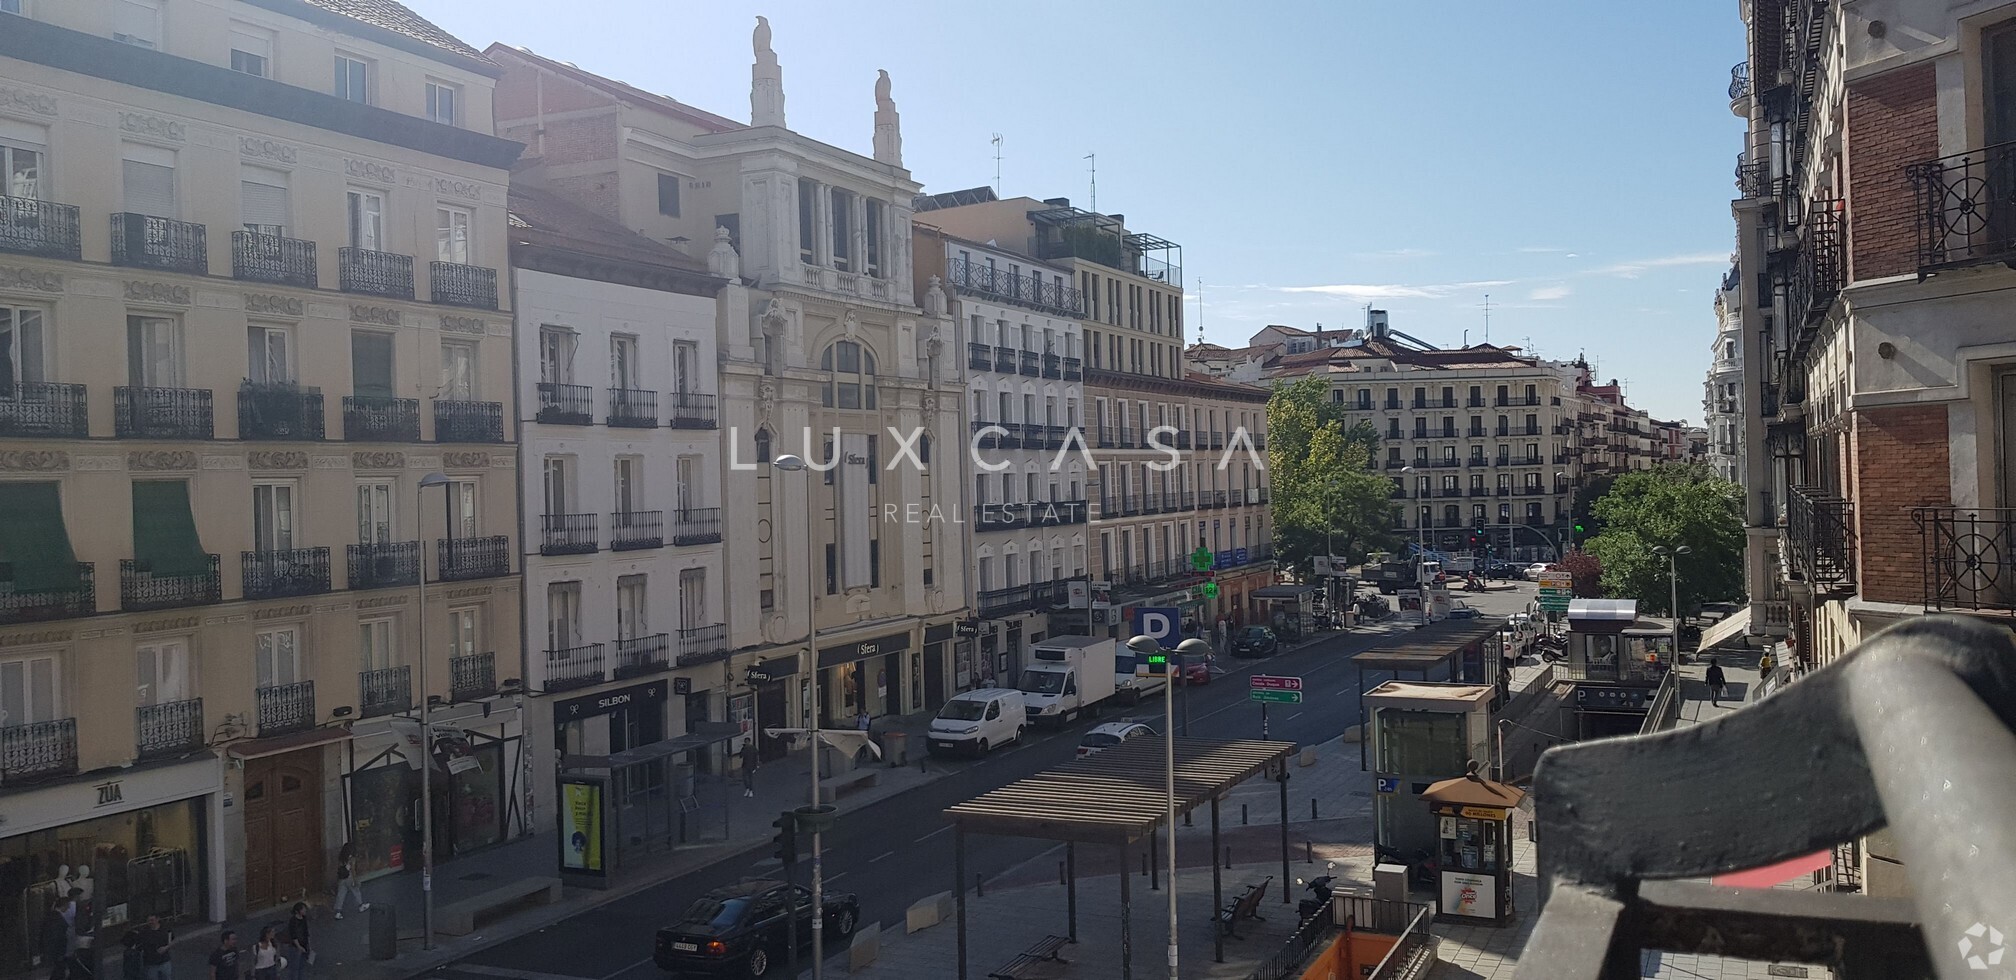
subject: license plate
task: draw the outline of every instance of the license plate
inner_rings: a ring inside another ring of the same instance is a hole
[[[937,741],[935,744],[942,748],[951,748],[955,746],[955,743],[947,741]]]
[[[672,947],[675,951],[688,952],[693,952],[698,950],[697,944],[688,942],[673,942]]]

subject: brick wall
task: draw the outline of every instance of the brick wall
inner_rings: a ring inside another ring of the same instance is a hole
[[[1913,192],[1903,167],[1938,157],[1935,69],[1929,63],[1891,72],[1850,85],[1847,95],[1844,152],[1849,191],[1849,281],[1911,273],[1916,269],[1917,230]]]
[[[1924,589],[1920,534],[1910,515],[1915,506],[1947,504],[1951,501],[1947,406],[1933,405],[1862,410],[1852,414],[1855,516],[1858,530],[1860,593],[1869,600],[1911,603],[1922,602]]]
[[[549,115],[602,106],[615,106],[616,100],[604,91],[551,73],[544,73],[516,59],[507,51],[501,59],[507,70],[497,81],[493,96],[497,119],[531,118],[542,110]]]

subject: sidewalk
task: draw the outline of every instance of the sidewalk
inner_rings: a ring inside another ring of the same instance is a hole
[[[540,929],[594,907],[619,900],[658,883],[769,844],[775,832],[771,824],[779,812],[807,803],[809,796],[809,755],[799,752],[758,769],[755,798],[744,798],[739,774],[701,776],[695,793],[700,807],[688,815],[689,844],[669,844],[640,856],[633,850],[626,864],[612,873],[613,886],[607,890],[564,887],[559,903],[520,910],[463,937],[435,936],[435,950],[421,950],[422,899],[420,875],[409,871],[366,881],[362,887],[368,902],[396,907],[399,938],[397,958],[384,962],[369,959],[368,923],[372,915],[349,909],[340,921],[328,906],[329,894],[311,895],[311,931],[318,958],[309,975],[346,980],[400,980],[469,955],[483,948]],[[559,876],[557,846],[551,832],[517,839],[437,865],[433,884],[436,910],[526,876]],[[236,922],[178,929],[174,953],[175,977],[208,978],[207,960],[223,928],[236,929],[241,949],[251,946],[263,924],[284,925],[289,906],[251,914]],[[836,802],[843,811],[868,805],[936,780],[944,771],[920,763],[929,716],[905,720],[889,729],[908,733],[909,763],[893,769],[881,762],[879,785],[854,790]],[[106,968],[118,976],[116,950]]]

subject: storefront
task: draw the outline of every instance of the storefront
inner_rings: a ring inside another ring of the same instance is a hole
[[[952,693],[947,689],[948,669],[952,650],[961,624],[945,623],[927,627],[924,636],[924,649],[912,675],[915,692],[913,702],[924,711],[935,714]]]
[[[901,672],[908,653],[913,647],[913,634],[907,630],[833,646],[821,646],[819,658],[821,728],[855,728],[859,716],[864,712],[872,718],[902,713]]]
[[[222,768],[216,757],[208,752],[180,764],[128,769],[107,777],[81,778],[39,788],[7,790],[0,799],[0,881],[0,974],[22,973],[38,967],[36,931],[50,902],[74,889],[81,890],[79,920],[83,932],[118,929],[157,913],[172,923],[190,924],[223,919],[223,870],[215,864],[222,805]]]
[[[800,657],[795,655],[764,660],[747,668],[747,681],[754,690],[752,727],[758,731],[769,728],[798,727],[798,717],[790,712],[789,692],[800,674]],[[788,752],[788,739],[761,736],[759,740],[759,759],[768,762],[783,758]]]
[[[523,746],[517,711],[493,712],[488,718],[466,705],[432,713],[431,788],[436,858],[441,862],[503,841],[524,832],[521,753]],[[420,728],[416,718],[371,719],[357,724],[345,751],[346,820],[358,877],[365,880],[415,867],[420,851]]]

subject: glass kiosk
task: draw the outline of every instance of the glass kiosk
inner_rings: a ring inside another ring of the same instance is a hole
[[[1482,778],[1474,766],[1468,775],[1432,784],[1420,797],[1428,803],[1438,827],[1437,868],[1437,917],[1460,921],[1504,925],[1512,913],[1509,814],[1525,798],[1522,789]]]

